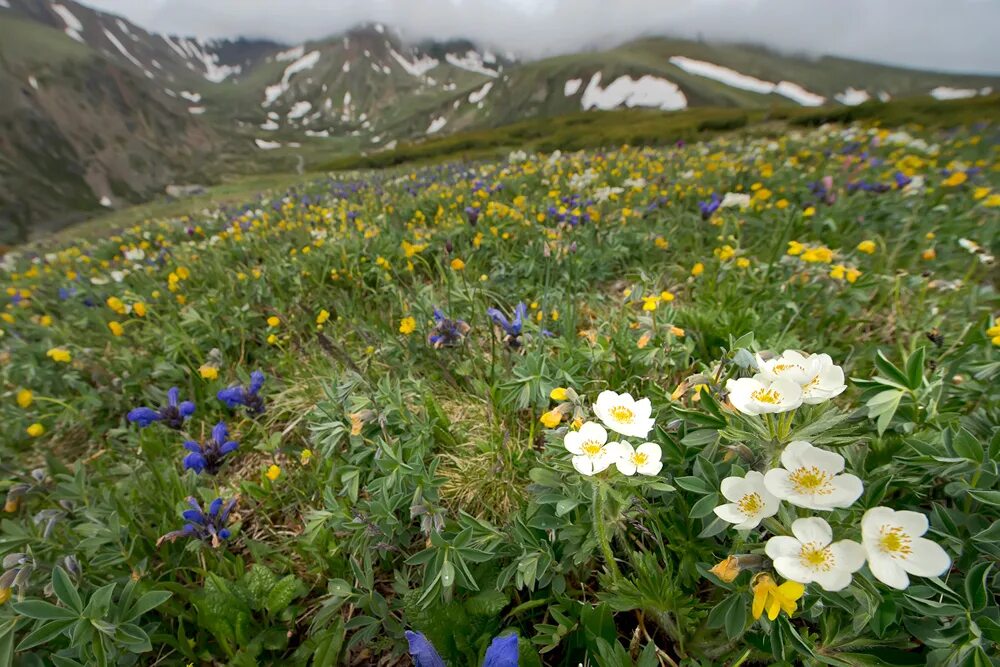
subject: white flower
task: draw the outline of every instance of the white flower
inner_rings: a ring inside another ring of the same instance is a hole
[[[601,186],[602,187],[595,189],[593,194],[596,201],[601,202],[605,202],[609,200],[611,196],[621,194],[625,190],[620,187]]]
[[[833,362],[828,354],[812,354],[805,356],[793,350],[787,350],[781,355],[765,362],[758,354],[756,358],[759,372],[756,378],[763,381],[774,381],[778,379],[791,379],[802,388],[802,402],[808,404],[818,404],[838,395],[846,389],[843,370]]]
[[[752,378],[731,379],[727,381],[726,390],[729,395],[729,400],[736,409],[745,414],[754,415],[786,412],[798,408],[802,402],[802,391],[799,384],[789,379],[779,378],[769,382],[759,374]]]
[[[620,453],[620,443],[607,443],[608,432],[601,426],[594,422],[585,422],[578,431],[569,431],[564,438],[564,446],[573,455],[572,464],[577,471],[584,475],[589,476],[603,471],[616,461]]]
[[[721,493],[730,503],[717,506],[714,510],[715,514],[723,520],[735,524],[735,529],[746,530],[756,528],[763,519],[775,515],[781,501],[765,488],[763,475],[756,471],[750,471],[743,477],[727,477],[721,481]]]
[[[802,584],[817,583],[826,591],[840,591],[850,584],[853,574],[865,564],[865,550],[859,543],[849,540],[833,541],[832,529],[826,521],[817,517],[796,519],[791,526],[792,536],[775,536],[768,540],[765,549],[766,555],[772,559],[777,572],[784,577]]]
[[[750,195],[745,193],[726,193],[720,205],[720,208],[738,207],[743,208],[749,206],[751,199]]]
[[[863,491],[862,481],[855,475],[844,473],[844,458],[838,454],[817,448],[805,441],[793,441],[787,445],[781,455],[782,468],[775,468],[767,471],[764,477],[765,486],[772,494],[797,506],[817,510],[829,510],[848,507],[858,499]]]
[[[594,412],[601,421],[610,429],[620,434],[634,437],[645,438],[654,425],[654,421],[651,417],[651,404],[648,398],[637,401],[628,393],[619,395],[615,392],[606,390],[600,393],[593,407]]]
[[[870,570],[875,577],[887,585],[900,590],[907,588],[909,584],[908,574],[927,577],[940,576],[950,568],[951,560],[943,548],[931,540],[921,537],[928,529],[928,522],[925,515],[910,511],[895,511],[887,507],[876,507],[867,511],[862,518],[862,542],[867,555]]]
[[[624,442],[618,443],[619,456],[615,462],[618,471],[624,475],[631,476],[637,473],[643,475],[654,476],[658,474],[663,466],[661,459],[661,448],[655,443],[647,442],[634,449],[631,444]]]

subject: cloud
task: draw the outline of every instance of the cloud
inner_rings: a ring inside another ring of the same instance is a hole
[[[268,0],[86,0],[86,4],[123,14],[149,30],[207,37],[263,37],[290,44],[325,37],[366,21],[379,21],[396,28],[410,39],[465,37],[531,58],[607,46],[643,35],[661,35],[759,43],[784,51],[838,55],[927,69],[1000,73],[1000,49],[995,48],[995,29],[1000,23],[1000,3],[995,0],[283,0],[279,3]]]

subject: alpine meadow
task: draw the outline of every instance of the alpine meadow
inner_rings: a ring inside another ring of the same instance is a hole
[[[412,40],[380,23],[332,26],[327,39],[298,42],[266,32],[212,41],[153,32],[85,3],[0,0],[0,231],[10,245],[0,248],[0,666],[223,665],[541,667],[1000,665],[1000,271],[1000,99],[996,74],[942,74],[838,56],[806,57],[763,46],[634,34],[618,43],[537,57],[451,38]]]

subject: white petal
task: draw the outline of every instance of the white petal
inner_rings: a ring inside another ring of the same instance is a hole
[[[849,540],[840,540],[830,545],[831,552],[833,554],[837,569],[852,573],[860,569],[864,565],[866,558],[866,553],[864,547],[856,542]]]
[[[619,472],[627,476],[631,476],[635,474],[638,468],[630,458],[620,457],[615,460],[615,465]]]
[[[652,412],[651,399],[645,398],[638,401],[636,401],[632,408],[637,421],[649,420]]]
[[[814,581],[820,585],[824,590],[834,592],[842,590],[848,586],[852,580],[852,572],[836,568],[826,572],[817,572],[814,576]]]
[[[807,464],[809,454],[813,448],[811,444],[805,441],[793,441],[788,444],[781,453],[781,462],[783,467],[788,470],[794,470]]]
[[[909,583],[909,579],[906,573],[893,558],[878,554],[869,551],[868,556],[868,561],[869,567],[872,573],[877,579],[890,586],[897,589],[902,590],[908,587]]]
[[[766,472],[764,476],[764,484],[767,491],[777,498],[782,499],[788,499],[791,494],[791,485],[789,481],[789,471],[783,468],[774,468]]]
[[[729,503],[715,507],[713,511],[718,517],[730,523],[736,524],[740,524],[747,521],[747,517],[740,511],[735,503]]]
[[[578,431],[568,431],[564,438],[564,446],[566,450],[575,455],[582,455],[583,453],[582,446],[587,439]]]
[[[804,543],[814,542],[819,547],[826,547],[832,540],[832,530],[828,523],[823,519],[818,517],[811,517],[809,518],[801,518],[794,521],[791,527],[792,533],[799,542]]]
[[[911,543],[912,552],[908,557],[900,562],[902,568],[911,574],[918,576],[932,577],[944,574],[950,568],[951,559],[940,545],[930,540],[918,536]]]
[[[637,467],[638,472],[643,475],[650,476],[657,476],[663,467],[663,462],[656,460],[658,461],[647,461],[647,463]]]
[[[774,536],[769,539],[765,546],[765,552],[769,558],[774,559],[783,557],[790,558],[798,558],[802,546],[798,539],[788,536]]]
[[[800,560],[797,556],[793,558],[789,557],[781,557],[774,560],[773,563],[776,571],[784,578],[804,584],[811,583],[815,577],[815,573],[802,565]]]
[[[859,478],[851,474],[842,474],[834,478],[831,483],[834,488],[831,493],[816,499],[823,506],[829,508],[839,507],[844,508],[851,506],[863,493],[863,484]]]
[[[590,457],[584,456],[574,456],[572,459],[572,465],[578,472],[586,476],[591,476],[596,472],[594,468],[594,463]]]
[[[824,471],[834,474],[838,474],[843,471],[845,464],[844,458],[839,454],[818,448],[814,446],[802,457],[808,460],[808,465],[813,465]]]
[[[596,422],[585,422],[580,428],[579,433],[583,436],[584,440],[593,440],[603,444],[607,442],[608,435],[606,429]]]
[[[905,532],[912,537],[918,537],[927,532],[929,526],[927,516],[921,513],[903,510],[894,512],[892,518],[892,522],[902,527]]]
[[[728,501],[737,502],[746,494],[755,491],[754,487],[743,478],[737,477],[728,477],[721,480],[720,489],[722,494]]]
[[[867,538],[877,538],[880,534],[882,525],[892,522],[892,518],[895,512],[890,508],[881,506],[867,510],[861,519],[862,533]]]

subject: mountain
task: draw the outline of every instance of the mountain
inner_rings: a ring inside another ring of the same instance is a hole
[[[590,51],[529,61],[465,40],[408,42],[399,32],[381,24],[362,25],[325,39],[290,45],[261,40],[209,40],[151,33],[120,17],[67,0],[0,0],[0,241],[24,238],[28,232],[56,227],[100,209],[148,199],[173,182],[201,182],[240,170],[288,168],[291,163],[393,147],[399,139],[413,140],[462,130],[496,127],[528,118],[623,107],[651,107],[667,111],[700,107],[767,108],[777,106],[855,105],[868,100],[931,95],[940,99],[977,96],[1000,86],[1000,78],[927,72],[831,57],[813,58],[777,53],[757,45],[723,44],[658,37],[635,40],[611,49]]]

